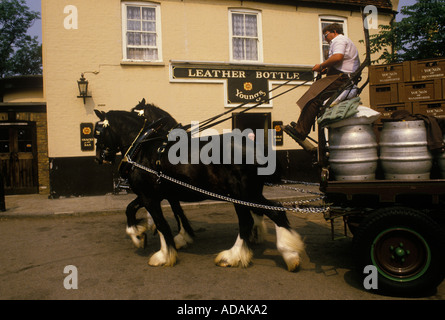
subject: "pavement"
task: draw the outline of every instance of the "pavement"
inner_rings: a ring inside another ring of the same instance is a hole
[[[0,211],[0,217],[32,217],[45,216],[68,215],[99,214],[125,213],[126,206],[137,197],[131,193],[122,192],[121,194],[108,194],[100,196],[62,197],[55,199],[49,198],[48,195],[39,194],[17,195],[5,195],[5,211]],[[308,198],[308,194],[304,191],[319,192],[318,186],[307,186],[287,184],[278,186],[265,186],[263,194],[267,199],[282,202],[288,202],[300,200]],[[181,203],[184,209],[189,208],[197,208],[205,206],[224,206],[231,205],[231,203],[222,201],[207,200],[200,202],[185,202]],[[168,206],[168,201],[163,201],[161,206]]]

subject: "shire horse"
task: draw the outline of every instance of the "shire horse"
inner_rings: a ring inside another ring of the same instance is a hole
[[[177,122],[161,109],[154,106],[139,104],[139,109],[161,112],[165,117],[147,125],[147,114],[142,117],[134,112],[118,111],[101,112],[94,110],[100,121],[96,122],[97,140],[97,156],[103,160],[114,161],[117,152],[126,154],[143,131],[148,132],[147,139],[138,146],[137,152],[133,153],[131,160],[139,165],[130,167],[126,172],[131,189],[137,196],[136,201],[149,212],[153,219],[160,238],[161,248],[149,258],[148,264],[152,266],[174,266],[178,255],[171,230],[163,215],[160,203],[165,198],[171,203],[182,201],[196,202],[211,198],[211,196],[197,192],[168,180],[160,179],[157,175],[144,169],[147,168],[207,191],[245,201],[272,206],[279,205],[267,199],[262,195],[265,177],[257,174],[258,164],[202,164],[180,163],[172,164],[166,155],[173,144],[166,142],[170,129],[168,124]],[[239,266],[246,267],[251,263],[252,257],[251,242],[261,242],[266,231],[263,219],[264,214],[275,223],[278,250],[282,255],[289,271],[296,271],[300,264],[300,257],[304,248],[300,235],[291,229],[285,213],[280,211],[246,206],[234,202],[239,224],[239,233],[233,247],[219,253],[215,259],[216,266]],[[189,145],[199,145],[202,149],[203,143],[198,138],[193,138],[188,132]],[[188,159],[190,159],[192,150],[188,149]],[[244,150],[245,146],[237,146]]]
[[[147,212],[147,219],[137,219],[136,215],[139,210],[143,208],[143,204],[139,197],[129,203],[126,209],[127,224],[126,228],[126,232],[130,237],[134,245],[138,248],[144,248],[146,245],[146,231],[155,231],[156,227],[153,225],[153,221],[149,212]],[[192,243],[195,236],[194,232],[189,222],[184,213],[179,201],[173,198],[168,199],[177,223],[178,229],[178,233],[174,238],[176,249],[180,249]],[[168,119],[164,126],[167,129],[175,127],[179,124],[167,112],[151,104],[146,104],[144,99],[130,111],[135,112],[139,115],[144,117],[150,124],[162,118]],[[107,162],[106,155],[106,151],[97,147],[96,162],[100,164],[104,163],[113,162],[113,160]],[[127,179],[121,172],[121,178]]]

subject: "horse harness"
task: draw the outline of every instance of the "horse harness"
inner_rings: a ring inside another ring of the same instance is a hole
[[[157,159],[155,163],[157,170],[161,170],[161,159],[166,150],[168,143],[168,135],[154,136],[158,133],[161,128],[165,126],[166,122],[168,119],[164,117],[155,121],[147,126],[147,119],[145,119],[144,124],[138,135],[128,149],[120,163],[118,169],[119,173],[122,178],[127,179],[130,172],[135,168],[134,164],[128,159],[133,159],[137,155],[141,148],[144,143],[156,140],[162,140],[162,144],[157,150]],[[171,129],[171,130],[180,126],[182,126],[179,124]],[[157,183],[160,183],[160,179],[158,177]]]

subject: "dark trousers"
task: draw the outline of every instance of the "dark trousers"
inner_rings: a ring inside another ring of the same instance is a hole
[[[348,81],[348,76],[344,75],[335,81],[331,84],[324,90],[318,94],[315,98],[308,102],[303,108],[300,115],[295,128],[298,134],[298,138],[302,140],[306,139],[311,129],[314,124],[316,118],[324,101],[330,98],[336,91],[339,88],[346,82]]]

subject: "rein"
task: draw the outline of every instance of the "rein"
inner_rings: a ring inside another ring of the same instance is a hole
[[[203,123],[200,127],[198,132],[199,132],[233,118],[233,114],[227,117],[217,121],[216,120],[221,117],[229,113],[233,113],[236,110],[248,104],[257,101],[254,99],[252,99],[220,114],[207,119],[202,122]],[[299,87],[311,81],[314,81],[314,78],[305,81],[301,83],[297,84],[293,87],[273,97],[268,98],[240,111],[240,113],[244,113],[248,111],[274,99]],[[274,88],[266,92],[268,94],[274,91],[283,86],[288,84],[292,81],[295,81],[299,79],[292,79],[288,80]],[[189,130],[191,127],[191,125],[187,125],[182,127],[185,130]],[[301,74],[303,75],[311,73],[313,71],[307,71]]]

